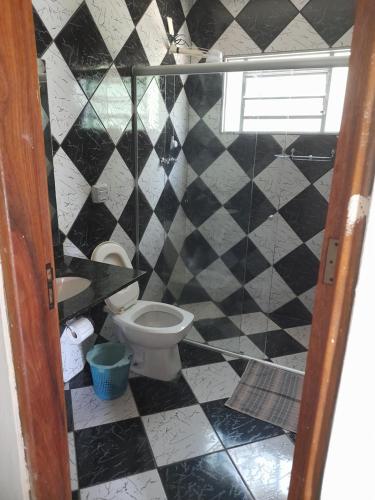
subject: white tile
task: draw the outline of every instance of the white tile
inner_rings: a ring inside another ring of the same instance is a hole
[[[224,146],[227,147],[237,138],[238,138],[238,134],[230,133],[224,132],[226,133],[221,133],[222,117],[222,100],[220,99],[215,105],[211,107],[209,111],[204,115],[203,119],[206,124],[217,137]],[[189,125],[191,129],[193,127],[193,123],[191,120],[192,113],[196,113],[189,110]],[[196,115],[197,120],[200,118]],[[233,158],[231,161],[233,162]]]
[[[261,253],[268,261],[271,264],[278,262],[283,257],[302,244],[302,240],[298,236],[291,228],[279,213],[275,213],[275,214],[267,218],[266,221],[250,233],[249,237]]]
[[[145,231],[140,243],[139,248],[143,255],[154,269],[165,241],[165,236],[164,229],[154,212],[151,218],[149,223]]]
[[[220,318],[225,316],[221,310],[212,302],[197,302],[199,303],[194,303],[182,305],[180,307],[190,312],[194,315],[194,320],[196,321],[204,319],[211,319]]]
[[[295,298],[295,294],[288,286],[274,268],[269,268],[245,285],[245,288],[250,295],[264,312],[271,312]]]
[[[113,232],[110,239],[115,242],[121,245],[125,250],[131,261],[133,259],[135,252],[135,246],[133,242],[119,224],[117,224],[114,231]]]
[[[184,262],[182,258],[179,256],[174,266],[169,278],[168,285],[168,290],[170,290],[175,298],[179,299],[180,296],[185,285],[193,278],[193,274],[189,271]]]
[[[231,457],[256,500],[287,500],[289,487],[293,455],[293,445],[287,436],[283,435],[228,450]]]
[[[56,197],[59,229],[65,234],[68,233],[89,195],[91,190],[90,186],[63,150],[61,147],[54,156],[54,175],[56,190]]]
[[[266,332],[281,329],[262,312],[257,312],[255,313],[250,313],[233,316],[230,316],[229,319],[234,322],[239,329],[246,335],[254,334],[255,333]]]
[[[69,256],[85,259],[87,259],[88,258],[67,238],[65,238],[63,245],[64,255]]]
[[[321,252],[324,235],[324,230],[323,230],[306,242],[307,247],[311,250],[318,259],[320,259]]]
[[[110,400],[101,400],[95,394],[92,386],[85,387],[71,390],[72,406],[73,412],[74,426],[75,430],[87,428],[136,417],[138,416],[138,412],[130,387],[128,387],[124,395],[116,399]]]
[[[134,24],[126,4],[123,0],[106,0],[105,2],[96,0],[87,0],[86,2],[89,9],[109,51],[114,60],[134,29]]]
[[[221,0],[222,3],[227,10],[231,13],[233,17],[236,17],[241,11],[248,3],[249,0]]]
[[[53,43],[42,57],[46,63],[47,80],[51,129],[53,136],[61,143],[88,101],[76,79],[71,72],[65,61],[54,43]]]
[[[297,370],[304,372],[305,371],[307,356],[307,352],[300,353],[289,355],[273,358],[272,359],[273,362],[280,365]]]
[[[196,0],[181,0],[181,2],[180,2],[185,16],[185,18],[194,4]]]
[[[311,329],[311,325],[304,325],[306,326],[301,326],[285,329],[286,332],[293,337],[293,338],[307,349],[309,345]]]
[[[33,4],[40,17],[53,38],[55,38],[59,32],[65,25],[69,19],[81,4],[82,4],[83,0],[33,0]]]
[[[81,500],[167,500],[157,469],[132,476],[127,477],[85,488],[80,490],[80,496]]]
[[[182,89],[178,97],[170,114],[170,117],[179,139],[181,144],[184,143],[189,129],[188,110],[189,105],[186,94],[184,89]]]
[[[317,49],[321,49],[328,48],[328,45],[312,26],[301,14],[298,14],[266,49],[266,52],[275,52],[307,50],[312,48]]]
[[[185,156],[182,150],[181,150],[176,160],[171,172],[168,177],[171,184],[179,201],[181,201],[185,193],[187,185],[187,161]]]
[[[222,446],[203,411],[199,405],[192,406],[146,416],[142,417],[143,422],[157,465],[161,466],[169,464],[209,453],[215,451],[221,450]]]
[[[185,378],[197,399],[201,403],[226,398],[232,395],[240,379],[237,374],[227,362],[219,362],[221,363],[216,363],[183,369],[182,371]]]
[[[97,184],[105,183],[108,187],[108,200],[104,203],[117,220],[120,217],[134,189],[134,179],[130,171],[118,151],[115,148],[104,169],[97,182]]]
[[[225,56],[229,56],[248,55],[260,53],[261,49],[256,44],[236,21],[233,21],[216,42],[213,47],[213,49],[222,51]],[[230,0],[231,5],[248,3],[248,0]]]
[[[166,286],[154,270],[151,274],[144,292],[142,299],[157,302],[162,302],[163,297],[166,289]]]
[[[149,85],[144,95],[138,105],[138,114],[154,146],[162,131],[168,116],[168,112],[166,108],[164,100],[161,94],[160,89],[156,82],[155,77]]]
[[[187,43],[187,44],[192,45],[191,40],[190,33],[188,27],[187,22],[185,21],[179,30],[179,35],[182,35]],[[191,58],[189,55],[181,54],[174,54],[174,59],[175,57],[176,64],[188,64],[191,62]],[[186,79],[187,75],[181,75],[184,84]]]
[[[228,152],[226,151],[216,159],[201,176],[201,178],[214,194],[221,203],[224,204],[245,186],[250,180],[243,170]]]
[[[353,27],[352,27],[332,46],[335,48],[344,47],[350,47],[351,45],[353,33]]]
[[[260,359],[264,359],[265,357],[264,353],[252,342],[245,336],[241,336],[239,337],[235,337],[224,339],[217,340],[208,342],[208,344],[217,347],[228,350],[234,353],[241,354]],[[233,356],[224,355],[224,358],[228,360],[233,359]]]
[[[199,282],[213,300],[217,302],[221,302],[230,295],[240,288],[240,284],[224,263],[219,259],[217,259],[196,276]]]
[[[199,227],[200,234],[201,233],[218,255],[222,255],[234,246],[246,236],[242,229],[229,214],[227,210],[223,207],[218,210]]]
[[[78,489],[78,480],[76,460],[76,455],[74,437],[74,433],[69,431],[68,436],[69,461],[70,472],[70,476],[71,490],[73,491]]]
[[[153,209],[155,208],[166,183],[166,177],[164,169],[160,164],[159,158],[154,149],[146,162],[146,163],[139,178],[139,186],[141,189],[147,200]]]
[[[160,65],[165,56],[169,46],[168,38],[164,26],[156,0],[153,0],[137,25],[136,29],[150,64],[151,65]]]
[[[315,301],[316,287],[314,286],[308,290],[298,296],[298,297],[308,310],[311,312],[313,311],[314,301]]]
[[[130,121],[132,114],[132,103],[131,98],[121,79],[116,67],[112,65],[92,97],[90,101],[114,143],[116,144]]]
[[[186,339],[195,341],[203,343],[205,343],[205,341],[198,331],[196,329],[193,325],[189,330],[187,335],[186,338]]]
[[[279,144],[282,148],[283,150],[287,149],[290,145],[298,139],[299,135],[291,134],[288,132],[286,132],[282,134],[273,134],[272,136]]]
[[[323,197],[328,201],[329,201],[329,197],[331,189],[332,180],[333,174],[333,169],[331,169],[314,183],[314,185],[318,190]]]
[[[181,206],[179,206],[173,221],[169,229],[168,234],[169,239],[172,241],[173,245],[178,252],[180,252],[184,243],[186,235],[186,216]]]
[[[291,0],[294,5],[300,10],[311,0]]]

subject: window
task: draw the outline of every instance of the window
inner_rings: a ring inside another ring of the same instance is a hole
[[[269,70],[226,73],[224,87],[224,99],[222,119],[222,132],[232,132],[313,133],[335,133],[339,132],[344,101],[348,68],[344,67],[331,68],[286,70]],[[336,51],[324,53],[325,57],[333,57],[338,54],[348,54],[348,52]],[[227,58],[228,62],[252,59],[248,57]],[[285,59],[291,59],[294,55],[284,56]],[[306,58],[311,57],[311,53],[305,53]]]

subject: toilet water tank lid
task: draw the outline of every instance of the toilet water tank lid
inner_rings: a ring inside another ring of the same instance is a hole
[[[98,245],[92,253],[91,260],[114,265],[119,265],[128,268],[133,268],[130,260],[123,247],[115,242],[108,241]],[[104,300],[111,312],[118,314],[127,309],[136,303],[139,297],[139,287],[138,283],[135,282]]]

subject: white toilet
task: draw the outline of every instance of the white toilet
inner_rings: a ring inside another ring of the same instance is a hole
[[[173,380],[178,374],[181,369],[181,361],[177,344],[186,336],[192,324],[194,316],[189,312],[172,305],[157,302],[138,300],[139,294],[139,286],[137,282],[116,293],[105,300],[107,307],[112,314],[114,321],[119,327],[117,333],[120,341],[126,341],[131,347],[134,353],[132,371],[139,374],[164,381]],[[131,261],[122,246],[114,242],[108,241],[98,245],[92,253],[91,260],[128,268],[132,268]]]

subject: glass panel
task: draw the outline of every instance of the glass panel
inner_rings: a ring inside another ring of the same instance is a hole
[[[250,76],[246,78],[245,93],[245,97],[263,97],[316,96],[324,96],[326,93],[326,85],[327,71],[322,72],[309,72],[302,74],[297,73],[288,75],[282,74],[278,74],[271,76],[273,72],[265,72],[261,73],[256,76]]]
[[[285,117],[289,116],[314,115],[321,115],[324,111],[324,99],[316,97],[314,98],[296,98],[274,99],[254,99],[245,101],[244,111],[244,115],[249,117],[252,116],[281,116]]]
[[[290,118],[280,119],[252,118],[250,119],[244,119],[243,126],[243,130],[247,132],[274,132],[279,133],[279,131],[284,130],[288,132],[300,133],[305,132],[319,132],[321,129],[322,118]]]

